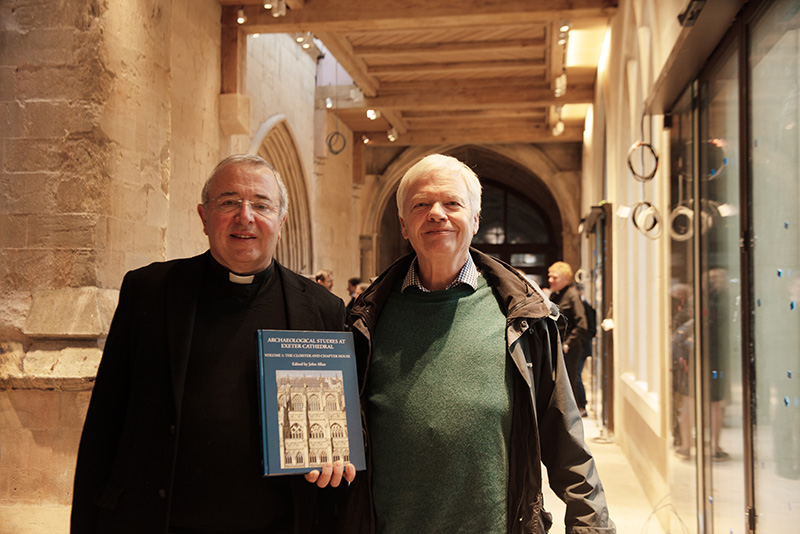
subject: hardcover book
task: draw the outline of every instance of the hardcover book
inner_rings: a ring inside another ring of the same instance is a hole
[[[366,468],[364,452],[353,337],[351,332],[257,330],[259,356],[258,363],[264,476],[305,473],[322,467],[326,462],[342,461],[352,463],[358,471]]]

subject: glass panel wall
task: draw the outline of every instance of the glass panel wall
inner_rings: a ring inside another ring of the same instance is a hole
[[[797,529],[800,524],[800,173],[800,134],[800,118],[798,100],[800,96],[800,37],[798,33],[798,6],[796,1],[779,0],[751,28],[749,50],[751,124],[750,129],[750,150],[752,181],[753,270],[753,336],[755,367],[755,417],[754,454],[755,506],[757,514],[756,531],[760,533],[784,532]]]
[[[700,239],[700,315],[698,319],[702,343],[700,368],[703,420],[702,437],[704,460],[701,464],[706,466],[704,497],[710,507],[711,533],[744,533],[745,488],[744,479],[744,452],[741,356],[740,217],[739,180],[741,159],[739,154],[740,132],[740,78],[738,45],[734,41],[718,58],[700,85],[699,136],[698,140],[700,201],[695,217]]]
[[[697,484],[695,415],[696,397],[694,300],[693,296],[694,276],[694,96],[692,87],[686,91],[672,111],[672,127],[670,132],[671,178],[671,211],[668,219],[671,251],[670,291],[671,301],[670,331],[671,335],[671,401],[670,405],[673,454],[669,463],[669,485],[673,513],[667,518],[669,531],[697,534]]]

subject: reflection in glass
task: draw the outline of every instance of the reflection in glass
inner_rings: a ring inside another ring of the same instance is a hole
[[[693,185],[693,97],[691,88],[686,91],[673,109],[673,122],[670,139],[671,169],[671,263],[670,284],[671,306],[670,324],[671,342],[671,422],[673,454],[669,458],[669,480],[672,514],[667,518],[665,526],[672,532],[697,533],[697,484],[695,414],[696,385],[695,364],[695,335],[693,286],[694,282]]]
[[[751,100],[752,219],[754,238],[753,271],[753,328],[756,377],[755,396],[754,475],[758,533],[786,532],[797,528],[800,521],[800,311],[800,184],[798,153],[800,146],[798,104],[800,80],[798,69],[800,38],[797,27],[797,3],[789,0],[783,0],[775,3],[753,27],[749,49]]]
[[[697,318],[701,331],[701,376],[703,392],[703,452],[709,476],[705,489],[705,498],[709,504],[714,533],[744,532],[744,453],[741,354],[739,175],[740,158],[738,153],[740,112],[738,52],[735,42],[722,57],[701,87],[700,139],[705,141],[699,143],[700,212],[705,214],[707,230],[700,232],[701,316]]]

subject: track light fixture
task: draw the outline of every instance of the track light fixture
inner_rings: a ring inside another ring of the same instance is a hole
[[[366,112],[366,116],[371,120],[375,120],[381,116],[381,114],[379,110],[369,109]]]
[[[558,115],[558,119],[553,128],[552,129],[552,135],[557,137],[563,134],[565,129],[565,125],[562,119],[562,106],[559,106],[554,109]]]
[[[269,1],[263,3],[264,7],[264,8],[268,10],[272,9],[273,5],[273,2]]]
[[[554,83],[554,94],[556,97],[560,97],[564,95],[566,91],[567,87],[567,77],[564,69],[559,76],[555,78]]]
[[[286,4],[285,0],[277,0],[271,3],[271,13],[273,17],[285,16],[286,12]]]
[[[562,22],[559,26],[559,30],[557,43],[560,47],[566,45],[571,27],[569,22]]]
[[[366,134],[362,134],[361,138],[363,143],[365,144],[369,144],[370,140],[370,139]]]
[[[398,133],[395,127],[391,127],[387,132],[387,137],[390,142],[395,142],[398,138]]]
[[[247,20],[243,9],[239,9],[237,15],[237,19],[236,19],[238,24],[244,24]]]

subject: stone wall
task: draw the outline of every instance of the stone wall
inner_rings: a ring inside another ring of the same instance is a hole
[[[197,254],[208,248],[196,210],[202,184],[219,159],[231,153],[248,151],[257,128],[275,114],[286,115],[303,169],[313,237],[314,268],[331,267],[339,274],[336,292],[345,297],[345,279],[358,271],[357,238],[345,230],[355,208],[348,151],[331,160],[325,152],[315,154],[315,146],[328,134],[325,121],[315,121],[315,64],[288,35],[249,37],[247,96],[251,103],[250,134],[229,136],[220,130],[220,6],[216,0],[65,0],[58,2],[7,0],[0,5],[0,265],[0,533],[67,532],[75,454],[95,374],[124,272],[151,262]]]
[[[10,0],[0,6],[0,232],[0,532],[66,532],[76,450],[94,377],[124,272],[154,261],[202,252],[208,246],[196,212],[201,185],[219,158],[220,133],[217,119],[220,71],[220,5],[214,0],[100,2],[92,0],[41,2]]]

